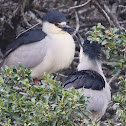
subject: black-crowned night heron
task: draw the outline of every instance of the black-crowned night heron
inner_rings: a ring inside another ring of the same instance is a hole
[[[90,117],[93,119],[99,118],[100,119],[104,114],[109,103],[111,99],[110,87],[108,83],[107,83],[101,67],[101,49],[100,45],[96,42],[89,43],[91,42],[87,40],[85,40],[84,43],[81,43],[81,46],[79,58],[79,64],[77,68],[79,70],[71,75],[62,85],[63,85],[65,89],[70,89],[73,87],[79,91],[80,93],[81,91],[81,90],[84,86],[84,95],[91,98],[89,98],[89,103],[87,103],[87,110],[90,110],[91,112],[91,113]]]
[[[40,29],[33,29],[26,32],[21,35],[11,44],[6,49],[3,62],[2,61],[1,66],[6,66],[4,65],[17,67],[19,63],[22,63],[26,68],[30,68],[31,70],[31,76],[33,79],[34,83],[36,83],[37,79],[41,79],[43,77],[44,73],[49,74],[65,68],[69,67],[71,63],[74,58],[75,49],[75,45],[74,41],[72,37],[68,32],[73,30],[72,28],[67,25],[66,24],[66,18],[64,14],[57,11],[52,11],[50,12],[49,12],[43,16],[43,25],[42,30]]]

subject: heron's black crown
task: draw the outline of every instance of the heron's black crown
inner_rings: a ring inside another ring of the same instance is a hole
[[[66,18],[64,14],[60,12],[56,11],[51,11],[49,12],[43,16],[43,21],[48,21],[50,23],[57,23],[66,22]]]
[[[89,40],[85,40],[83,46],[83,52],[87,54],[88,55],[90,59],[95,60],[100,60],[101,58],[101,47],[99,43],[98,45],[98,42],[93,41],[92,44]]]

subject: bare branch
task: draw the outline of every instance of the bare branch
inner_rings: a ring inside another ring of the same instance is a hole
[[[80,25],[79,24],[79,18],[77,12],[75,10],[76,22],[76,28],[73,34],[73,37],[79,29]]]
[[[58,73],[53,73],[57,76],[58,76],[62,77],[67,78],[68,76]]]
[[[108,84],[110,85],[112,81],[113,82],[115,80],[120,73],[118,73],[118,74],[114,76],[109,80]]]
[[[118,6],[121,8],[126,8],[126,6],[120,5]]]
[[[119,21],[120,24],[126,24],[126,20],[122,21]]]
[[[75,6],[69,8],[69,10],[78,8],[83,7],[89,3],[90,2],[92,1],[90,0],[89,0],[83,4]]]
[[[118,4],[119,3],[114,3],[112,6],[112,10],[111,8],[112,13],[116,13],[117,12]]]
[[[126,13],[126,9],[125,9],[121,11],[120,14],[122,14]]]

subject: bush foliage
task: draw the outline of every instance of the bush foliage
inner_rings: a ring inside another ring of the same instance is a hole
[[[86,105],[88,101],[87,97],[84,97],[83,94],[84,93],[80,94],[74,89],[66,91],[61,87],[61,83],[52,78],[54,77],[53,76],[47,75],[45,75],[45,80],[42,81],[42,85],[38,86],[33,86],[29,83],[31,82],[30,72],[28,69],[24,69],[24,68],[20,63],[19,68],[19,69],[6,66],[4,70],[3,68],[0,75],[0,117],[1,125],[17,125],[36,126],[41,125],[46,126],[53,126],[58,125],[56,126],[66,125],[70,126],[71,125],[79,125],[82,123],[88,112],[86,110]]]
[[[125,57],[126,49],[126,32],[123,32],[119,33],[119,29],[115,28],[110,28],[109,30],[104,27],[104,26],[100,24],[102,23],[98,23],[98,25],[93,27],[92,26],[92,31],[87,32],[91,34],[87,39],[91,41],[96,41],[105,47],[103,49],[105,52],[106,56],[106,60],[110,60],[109,61],[108,65],[111,65],[115,67],[115,70],[113,71],[113,75],[115,75],[119,73],[121,71],[125,69],[126,69],[126,55]]]
[[[107,120],[105,124],[106,124],[110,126],[125,126],[126,124],[126,79],[125,79],[122,77],[120,77],[119,86],[120,86],[119,88],[119,92],[118,92],[114,95],[113,96],[113,102],[115,107],[117,108],[115,112],[115,118],[108,120]]]

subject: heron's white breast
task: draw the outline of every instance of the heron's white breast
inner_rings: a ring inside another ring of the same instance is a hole
[[[53,53],[54,58],[53,61],[55,68],[54,66],[53,70],[56,71],[60,69],[63,69],[69,67],[69,66],[72,62],[74,58],[75,50],[75,44],[73,39],[72,36],[67,33],[63,34],[60,34],[56,36],[58,37],[52,36],[54,37],[54,41],[51,42],[51,44],[53,48],[51,49]],[[53,44],[54,42],[55,44],[55,45]]]
[[[97,116],[101,118],[104,114],[108,106],[108,103],[109,105],[111,98],[110,87],[106,82],[105,87],[106,88],[103,88],[103,90],[98,91],[100,90],[85,89],[84,90],[84,95],[91,98],[89,98],[89,103],[87,105],[87,109],[92,111],[94,110],[96,114],[96,116]],[[81,92],[81,89],[78,89],[79,92]]]
[[[47,44],[46,49],[47,47],[47,53],[43,61],[37,66],[33,68],[32,67],[32,72],[31,76],[34,78],[38,76],[41,78],[45,72],[46,74],[51,73],[52,73],[65,68],[69,67],[69,66],[72,62],[73,58],[74,60],[75,48],[75,44],[73,39],[71,35],[67,33],[65,33],[63,34],[49,35],[45,37],[45,40],[44,40]]]

